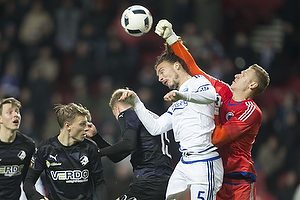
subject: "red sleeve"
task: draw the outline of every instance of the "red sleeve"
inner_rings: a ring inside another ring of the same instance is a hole
[[[219,120],[219,116],[215,114],[214,119],[216,127],[212,136],[212,142],[215,146],[219,147],[232,141],[232,140],[229,136],[225,128],[220,125]]]
[[[184,60],[188,67],[192,76],[197,75],[202,75],[206,72],[204,72],[198,67],[190,53],[188,51],[186,47],[178,40],[178,41],[174,43],[171,47],[175,54],[176,55],[182,59]]]
[[[224,86],[228,87],[229,86],[225,83],[209,75],[199,68],[192,56],[188,51],[186,47],[179,41],[176,41],[171,47],[175,54],[176,55],[183,59],[190,71],[190,74],[193,76],[198,75],[202,75],[210,81],[211,83],[215,88],[217,93],[218,93],[221,95],[219,92]]]

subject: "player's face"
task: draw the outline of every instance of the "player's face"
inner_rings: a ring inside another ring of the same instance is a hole
[[[2,126],[2,128],[14,131],[19,129],[21,120],[21,116],[20,111],[18,107],[11,104],[12,103],[6,103],[8,104],[4,104],[3,107],[0,119],[0,122]]]
[[[78,115],[79,116],[76,116],[72,124],[70,124],[70,138],[75,142],[83,141],[85,136],[85,132],[88,127],[87,125],[88,121],[86,116],[82,116]]]
[[[177,72],[175,71],[174,66],[177,63],[172,64],[168,62],[164,61],[165,62],[160,63],[157,67],[156,71],[158,78],[160,82],[168,87],[170,88],[168,89],[178,89],[179,85],[179,76]]]
[[[231,88],[234,90],[238,89],[239,90],[246,90],[253,81],[254,79],[255,74],[255,70],[250,68],[247,69],[240,72],[242,73],[235,75],[235,78],[231,85]]]

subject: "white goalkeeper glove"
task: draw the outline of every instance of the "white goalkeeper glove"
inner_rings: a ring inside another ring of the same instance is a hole
[[[155,31],[156,35],[157,34],[166,40],[166,42],[170,45],[174,44],[178,39],[177,35],[173,32],[172,25],[171,23],[164,19],[161,19],[156,26]]]
[[[219,115],[219,110],[221,106],[222,102],[221,101],[221,97],[218,93],[216,96],[216,101],[214,102],[215,104],[215,115]]]

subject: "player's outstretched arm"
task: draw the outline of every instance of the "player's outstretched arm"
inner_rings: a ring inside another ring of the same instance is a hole
[[[165,113],[158,118],[157,119],[152,116],[154,115],[150,113],[146,108],[139,98],[135,92],[131,90],[127,90],[125,93],[124,91],[122,95],[119,100],[120,101],[125,101],[132,105],[138,117],[145,127],[150,134],[154,136],[159,135],[168,131],[171,130],[172,126],[171,119],[169,114]]]
[[[119,162],[125,158],[130,154],[132,150],[136,148],[137,144],[137,134],[136,130],[131,129],[127,129],[123,135],[123,139],[120,141],[112,145],[112,146],[101,149],[101,154],[102,156],[106,156],[112,161],[115,163]]]
[[[190,53],[189,53],[187,49],[178,38],[176,34],[174,32],[172,28],[172,24],[163,18],[162,20],[160,20],[156,26],[155,31],[156,35],[157,34],[166,40],[167,44],[170,45],[175,54],[184,60],[188,67],[192,76],[197,75],[201,75],[205,73],[198,67]]]
[[[29,199],[48,199],[45,197],[37,191],[35,187],[35,183],[36,183],[41,173],[42,172],[37,172],[29,168],[27,175],[24,182],[23,189],[28,200]]]
[[[215,146],[220,147],[232,141],[232,140],[227,132],[227,130],[219,124],[216,124],[216,127],[212,136],[212,142]],[[214,116],[217,117],[219,116]]]

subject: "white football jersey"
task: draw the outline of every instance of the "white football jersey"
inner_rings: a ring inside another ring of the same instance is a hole
[[[157,135],[173,129],[175,139],[180,145],[180,151],[198,155],[204,159],[216,156],[216,148],[211,142],[211,136],[215,127],[214,120],[214,102],[216,98],[216,93],[214,88],[208,80],[200,74],[191,78],[181,85],[178,92],[185,100],[180,100],[174,103],[168,108],[167,112],[162,115],[157,119],[150,117],[147,110],[137,97],[134,103],[136,103],[135,110],[140,119],[149,132],[153,135]]]

